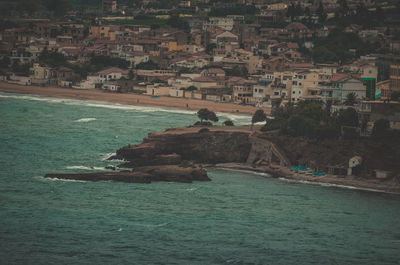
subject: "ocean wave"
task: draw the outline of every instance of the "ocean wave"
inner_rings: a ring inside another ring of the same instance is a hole
[[[218,166],[211,166],[210,168],[217,170],[229,171],[233,172],[242,173],[246,174],[259,176],[269,178],[271,177],[271,174],[263,172],[251,171],[253,170],[247,169],[233,168],[221,166],[217,165]]]
[[[170,223],[166,222],[168,223],[154,224],[149,224],[137,223],[133,223],[134,226],[148,227],[151,228],[158,227],[162,227],[167,225]]]
[[[116,155],[115,151],[114,153],[103,153],[99,154],[100,157],[102,161],[107,161],[107,159],[111,157]],[[119,160],[122,161],[124,160]]]
[[[75,121],[76,122],[87,122],[97,120],[96,118],[82,118]]]
[[[180,114],[193,115],[197,113],[197,111],[191,110],[185,110],[172,108],[158,107],[141,106],[107,102],[88,100],[67,99],[63,98],[57,98],[41,96],[22,94],[13,94],[1,92],[0,97],[7,98],[20,99],[24,100],[37,101],[45,102],[55,104],[61,104],[77,106],[91,107],[104,108],[118,110],[134,111],[148,113],[160,112],[164,112]],[[236,121],[237,124],[249,124],[251,121],[251,116],[244,114],[231,114],[227,113],[217,112],[216,114],[221,117],[224,117],[231,120]]]
[[[303,180],[297,180],[280,177],[279,180],[282,180],[287,182],[296,183],[308,184],[321,186],[326,187],[330,187],[347,189],[354,190],[368,191],[372,192],[387,193],[397,194],[399,193],[392,192],[388,192],[386,191],[369,188],[358,187],[349,185],[335,184],[332,183],[318,182]]]
[[[102,170],[106,169],[103,167],[96,167],[80,166],[68,166],[64,168],[68,169],[72,169],[87,170]]]
[[[89,181],[79,180],[68,179],[54,178],[46,178],[42,176],[41,176],[37,178],[38,180],[43,181],[55,181],[59,182],[57,181],[64,182],[78,182],[82,183],[87,182]]]

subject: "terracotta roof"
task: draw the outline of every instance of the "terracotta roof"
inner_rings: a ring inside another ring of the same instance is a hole
[[[303,24],[299,22],[294,22],[292,23],[287,26],[286,27],[287,30],[301,30],[308,31],[308,28]]]
[[[293,42],[289,42],[288,44],[287,42],[287,47],[290,49],[299,49],[299,48],[298,44]]]
[[[216,82],[218,81],[214,78],[206,76],[203,76],[193,79],[194,82]]]
[[[351,76],[347,74],[339,73],[335,74],[334,74],[331,80],[331,82],[338,82],[347,80],[351,78]]]
[[[225,74],[225,71],[219,68],[210,68],[206,70],[208,73],[219,74]]]
[[[115,67],[110,67],[112,68],[108,68],[98,72],[98,74],[104,74],[106,75],[112,73],[116,73],[114,72],[120,73],[124,75],[128,74],[129,72],[129,70],[126,70]]]

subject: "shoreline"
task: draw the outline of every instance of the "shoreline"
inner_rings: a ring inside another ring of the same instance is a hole
[[[310,185],[315,185],[345,189],[359,190],[373,192],[383,193],[396,195],[400,195],[400,186],[388,185],[388,183],[378,183],[377,180],[369,179],[371,180],[361,180],[354,177],[341,177],[328,174],[324,176],[308,176],[292,172],[286,168],[274,169],[265,166],[261,167],[253,167],[250,165],[242,163],[223,163],[225,164],[204,165],[205,168],[210,168],[231,171],[236,171],[250,173],[266,174],[271,175],[269,177],[288,182],[305,184]]]
[[[203,100],[183,98],[178,98],[165,96],[157,98],[153,98],[150,96],[131,93],[120,93],[108,92],[96,89],[84,90],[68,88],[52,87],[48,86],[44,87],[38,86],[28,86],[12,84],[4,82],[0,82],[0,92],[19,94],[26,94],[58,98],[82,100],[90,100],[95,101],[115,103],[138,106],[155,107],[170,108],[191,111],[196,111],[202,108],[207,108],[212,111],[216,112],[240,115],[251,115],[260,108],[252,106],[242,105],[231,103],[226,103]],[[271,110],[264,109],[268,114]]]

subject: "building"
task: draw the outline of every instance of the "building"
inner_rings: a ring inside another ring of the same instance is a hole
[[[392,91],[396,91],[400,92],[400,65],[390,65],[390,88]]]
[[[103,13],[115,13],[117,10],[117,0],[102,0],[102,7]]]
[[[233,18],[214,17],[210,17],[209,20],[210,21],[204,22],[203,26],[203,30],[207,30],[208,28],[217,27],[221,28],[227,31],[231,31],[233,28],[234,22]]]

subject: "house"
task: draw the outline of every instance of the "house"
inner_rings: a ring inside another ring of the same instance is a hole
[[[104,83],[108,81],[115,80],[117,80],[123,77],[128,77],[129,71],[130,70],[126,70],[115,67],[111,67],[98,72],[97,74],[100,80]]]
[[[220,68],[210,68],[206,69],[201,72],[201,76],[205,76],[218,78],[221,79],[225,79],[225,71]]]
[[[288,33],[290,39],[301,39],[305,38],[312,37],[312,32],[303,24],[299,22],[293,22],[286,26],[284,30]]]
[[[135,75],[136,75],[138,80],[146,81],[150,82],[157,79],[162,80],[167,80],[172,77],[174,77],[176,76],[176,72],[172,70],[145,70],[139,69],[135,71]]]
[[[337,101],[343,103],[346,99],[348,94],[353,93],[357,99],[364,99],[366,96],[366,87],[362,81],[354,78],[347,74],[334,74],[329,84],[320,84],[319,88],[321,92],[321,96],[324,101],[329,100]]]
[[[23,76],[18,76],[14,74],[12,75],[11,75],[8,81],[8,83],[11,83],[21,85],[27,85],[25,86],[31,85],[31,77]]]
[[[252,80],[244,80],[244,79],[240,81],[242,82],[236,83],[236,84],[232,86],[233,91],[232,94],[232,98],[235,103],[251,104],[255,104],[258,100],[257,99],[253,97],[253,85],[257,84],[257,82]]]
[[[105,90],[113,92],[118,92],[120,89],[120,87],[117,82],[113,81],[109,81],[111,82],[108,82],[104,84],[103,83],[102,89]]]
[[[225,85],[225,81],[218,78],[207,76],[202,76],[194,79],[193,80],[193,85],[199,89],[211,87],[221,87]]]
[[[169,87],[169,96],[174,97],[185,97],[185,91],[183,89],[179,89],[171,87],[170,89]]]
[[[354,167],[355,169],[356,167],[361,165],[362,161],[362,157],[360,156],[355,156],[351,158],[350,157],[347,171],[347,175],[350,176],[353,174]]]
[[[166,85],[155,83],[157,84],[147,85],[146,88],[146,94],[152,96],[169,96],[169,92],[170,88],[169,86],[164,86]]]
[[[203,30],[205,31],[210,28],[217,27],[221,28],[227,31],[231,31],[233,28],[234,22],[233,18],[215,17],[209,17],[209,19],[208,21],[203,23]]]

